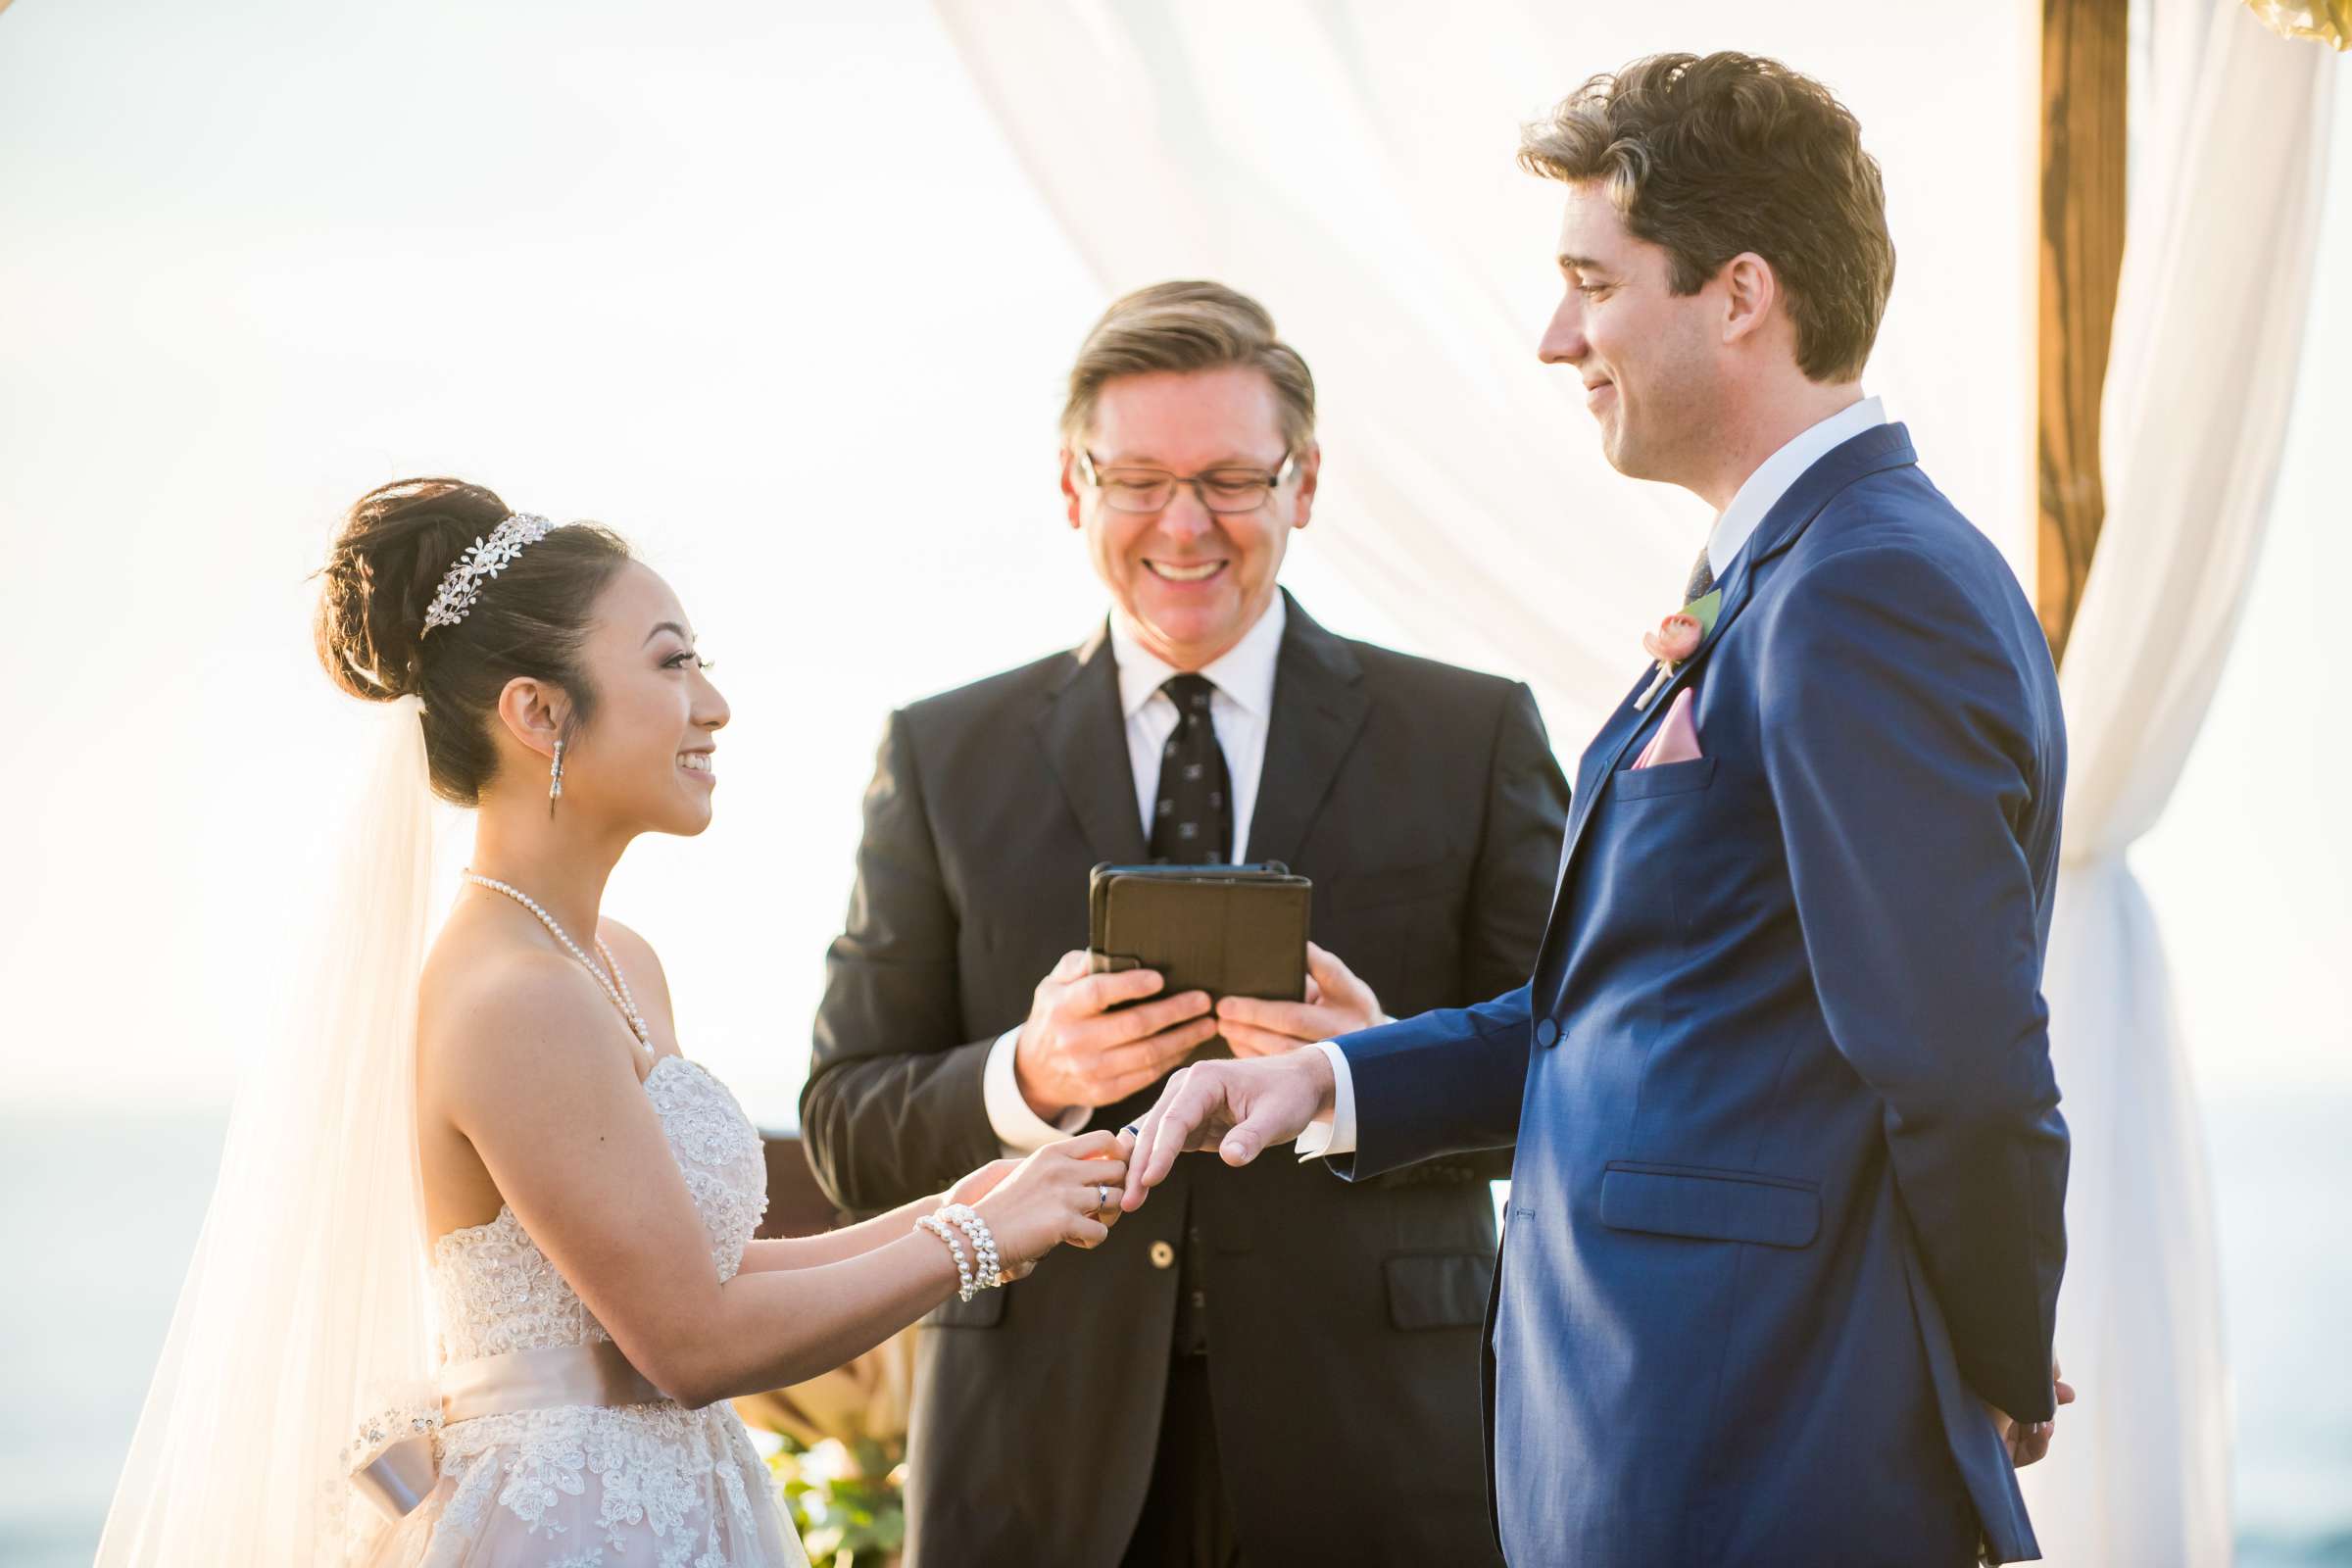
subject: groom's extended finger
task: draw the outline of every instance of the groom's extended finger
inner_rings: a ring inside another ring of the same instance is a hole
[[[1192,1085],[1198,1071],[1182,1067],[1169,1081],[1160,1098],[1141,1126],[1137,1147],[1132,1153],[1123,1206],[1131,1211],[1140,1204],[1147,1190],[1164,1180],[1176,1156],[1204,1112],[1193,1104]]]

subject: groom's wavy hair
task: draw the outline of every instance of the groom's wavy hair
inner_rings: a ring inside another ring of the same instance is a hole
[[[504,502],[488,488],[452,478],[411,478],[379,486],[349,508],[318,577],[323,585],[313,631],[319,661],[339,688],[370,702],[418,696],[432,789],[454,805],[474,807],[497,769],[493,715],[508,681],[520,675],[561,687],[570,699],[565,740],[586,728],[598,700],[580,657],[601,592],[632,558],[628,545],[611,530],[586,522],[559,525],[501,568],[461,620],[425,636],[425,616],[446,573],[469,545],[486,538],[510,514]]]
[[[1751,251],[1767,260],[1786,294],[1796,331],[1798,366],[1811,380],[1828,382],[1857,378],[1869,355],[1891,288],[1895,262],[1878,163],[1861,148],[1858,121],[1824,85],[1772,60],[1733,52],[1661,54],[1591,78],[1544,119],[1525,127],[1518,161],[1528,172],[1573,184],[1599,181],[1632,234],[1667,250],[1674,293],[1693,294],[1733,257]]]
[[[1253,368],[1266,375],[1276,395],[1283,437],[1293,453],[1312,442],[1315,425],[1315,386],[1303,357],[1280,338],[1271,314],[1256,301],[1219,282],[1184,279],[1148,286],[1117,299],[1090,330],[1072,366],[1060,427],[1063,440],[1074,449],[1088,438],[1102,384],[1116,377],[1160,372],[1193,372],[1232,367]]]

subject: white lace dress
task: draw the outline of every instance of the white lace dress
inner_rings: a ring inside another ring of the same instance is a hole
[[[724,1401],[694,1411],[673,1403],[573,1406],[480,1416],[442,1429],[440,1482],[382,1545],[376,1563],[416,1568],[806,1568],[807,1558],[783,1514],[774,1483],[732,1409]],[[504,1207],[491,1223],[450,1233],[435,1244],[432,1265],[447,1357],[452,1362],[512,1351],[608,1341],[610,1337],[515,1219]],[[644,1083],[709,1237],[719,1280],[733,1278],[767,1201],[761,1142],[730,1092],[704,1069],[678,1055],[658,1060]]]

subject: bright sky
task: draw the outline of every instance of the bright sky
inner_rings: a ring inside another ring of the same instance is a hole
[[[739,0],[654,12],[626,4],[189,7],[157,0],[21,0],[0,17],[0,722],[13,737],[0,805],[0,984],[15,1045],[0,1102],[221,1101],[316,909],[316,868],[361,758],[368,712],[332,692],[309,653],[307,583],[338,510],[375,482],[446,471],[488,482],[517,508],[615,524],[677,585],[738,717],[724,742],[718,824],[701,841],[645,841],[624,863],[610,904],[662,949],[687,1040],[771,1124],[791,1116],[826,945],[845,906],[860,795],[887,708],[1078,640],[1102,603],[1055,506],[1052,423],[1067,355],[1104,301],[1009,155],[929,13],[913,3],[781,8]],[[2323,656],[2342,511],[2329,466],[2351,408],[2352,310],[2323,292],[2255,615],[2174,811],[2141,856],[2174,951],[2195,1061],[2209,1083],[2352,1082],[2352,902],[2331,809],[2347,771],[2343,662]],[[1288,574],[1325,620],[1358,635],[1404,641],[1308,536]],[[2321,277],[2352,275],[2352,130],[2341,126]]]

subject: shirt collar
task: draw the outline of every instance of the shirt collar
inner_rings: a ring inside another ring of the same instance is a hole
[[[1287,621],[1286,597],[1278,590],[1261,615],[1238,643],[1200,671],[1228,698],[1260,718],[1269,718],[1281,642]],[[1123,716],[1132,717],[1177,670],[1144,649],[1124,612],[1114,607],[1109,616],[1109,641],[1117,671]]]
[[[1805,429],[1765,460],[1747,478],[1714,525],[1707,544],[1710,571],[1720,580],[1762,520],[1802,474],[1829,452],[1852,438],[1886,422],[1881,399],[1869,396]]]

